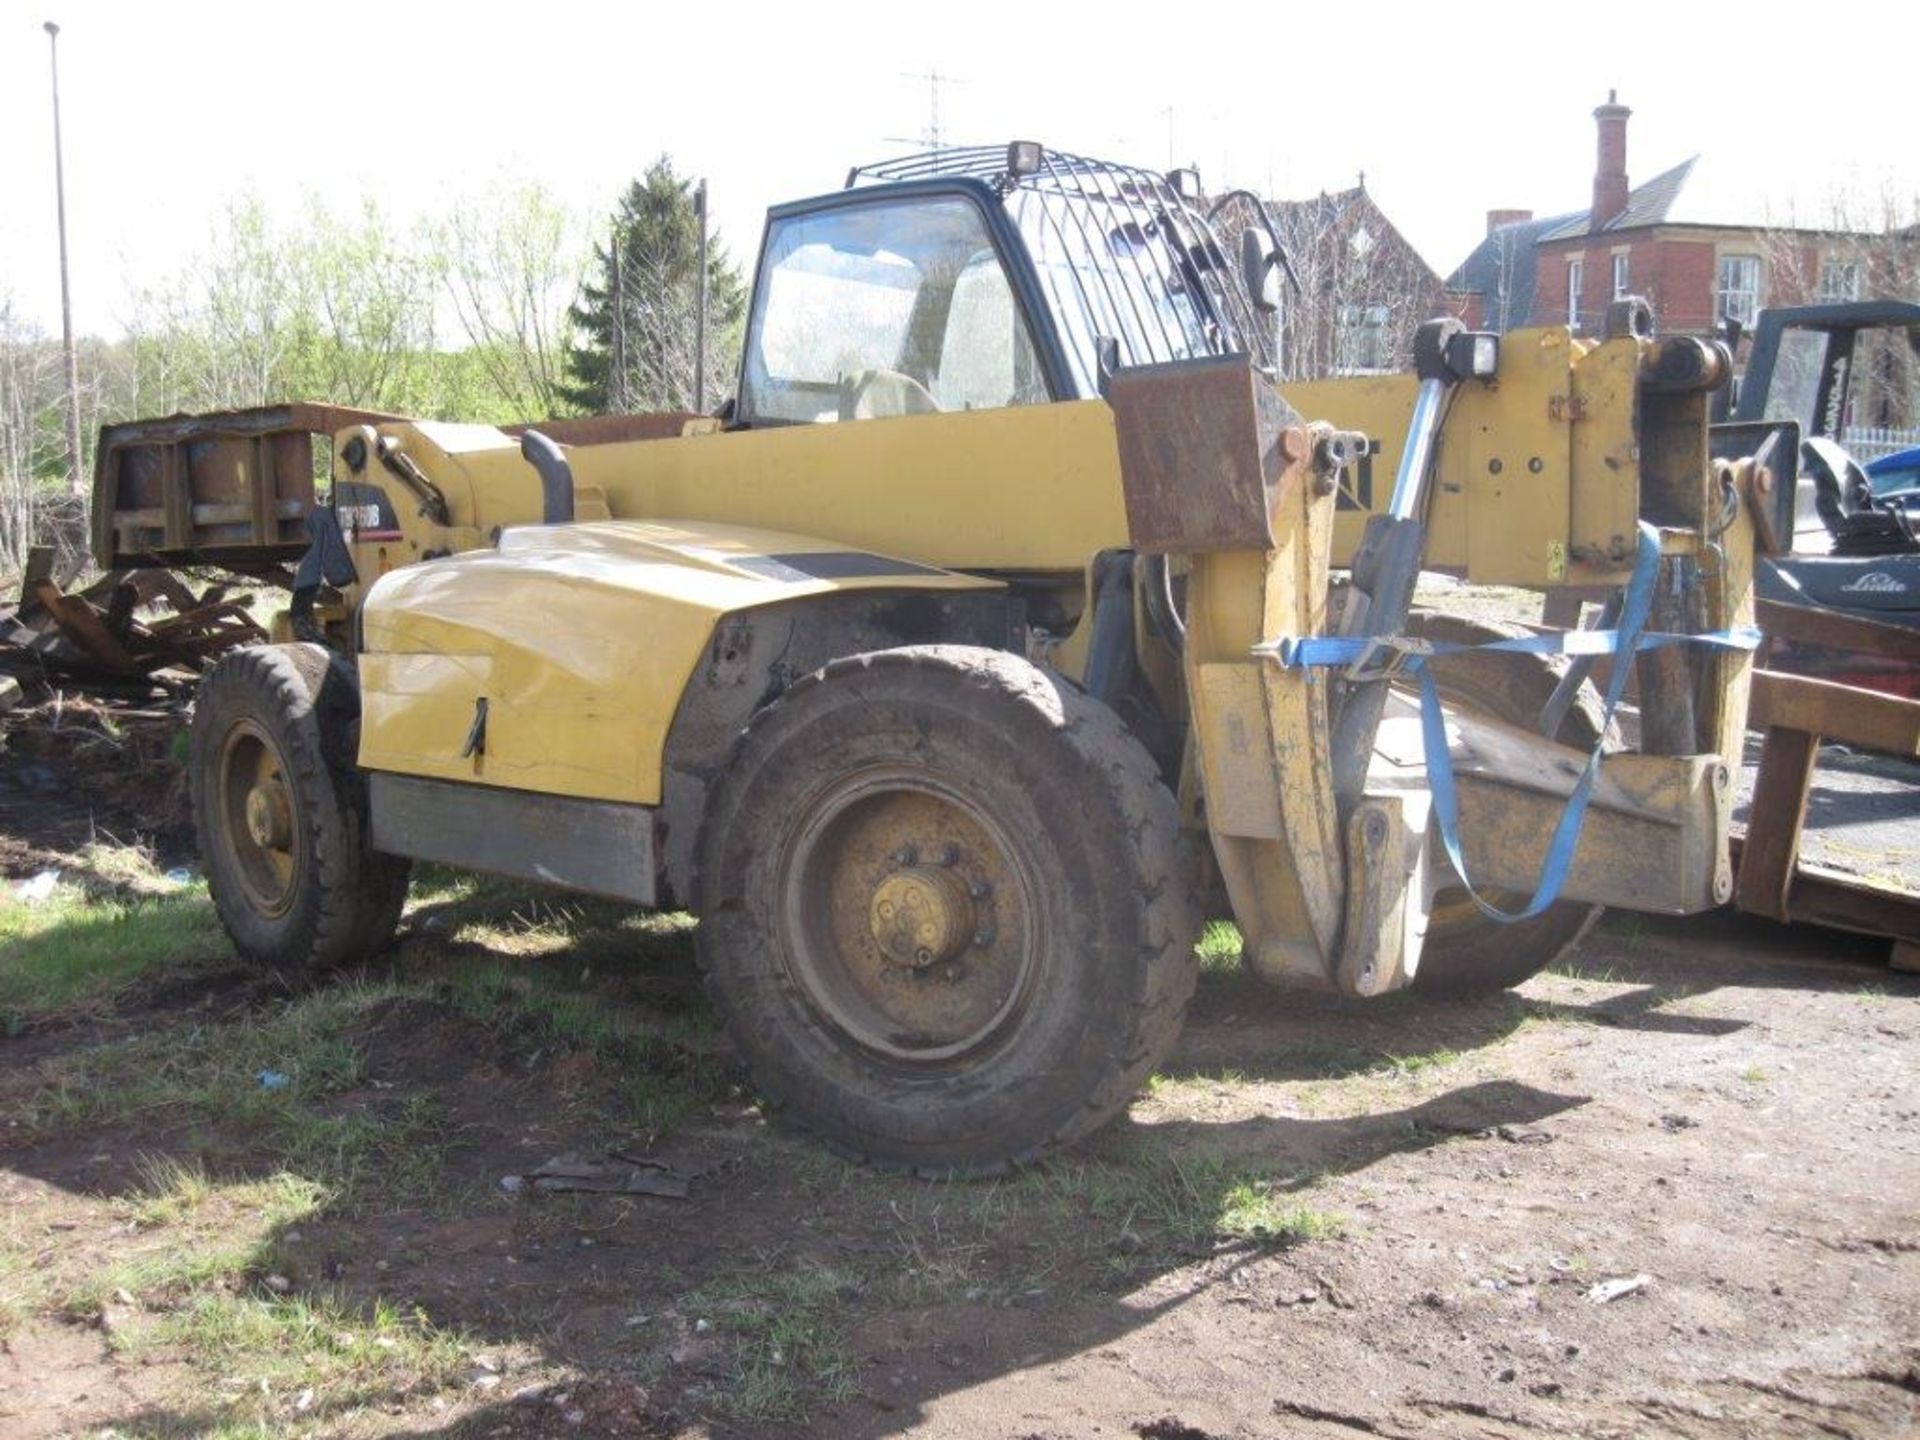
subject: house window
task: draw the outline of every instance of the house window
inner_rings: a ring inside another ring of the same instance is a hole
[[[1612,258],[1612,298],[1616,300],[1626,297],[1629,292],[1629,256],[1625,254],[1614,254]]]
[[[1580,311],[1584,273],[1584,262],[1578,258],[1567,261],[1567,303],[1566,322],[1572,329],[1578,329],[1580,322]]]
[[[1390,367],[1388,336],[1389,306],[1348,304],[1340,307],[1338,314],[1340,341],[1337,368],[1346,373],[1384,371]]]
[[[1861,293],[1860,267],[1857,261],[1825,260],[1821,267],[1817,299],[1822,302],[1843,302],[1858,301]]]
[[[1735,320],[1746,326],[1752,323],[1758,308],[1760,276],[1760,261],[1758,257],[1745,255],[1725,255],[1719,261],[1716,297],[1716,317],[1721,320]]]

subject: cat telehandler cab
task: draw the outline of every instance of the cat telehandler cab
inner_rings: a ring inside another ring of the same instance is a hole
[[[299,406],[108,427],[99,454],[96,546],[101,564],[295,565],[290,642],[236,652],[202,682],[192,732],[191,785],[213,901],[243,955],[289,973],[357,961],[393,934],[415,858],[698,913],[697,956],[731,1036],[768,1101],[846,1153],[929,1172],[990,1169],[1074,1142],[1118,1111],[1173,1044],[1196,979],[1196,926],[1231,917],[1248,966],[1271,983],[1358,995],[1507,986],[1552,960],[1602,904],[1684,915],[1728,899],[1731,776],[1745,734],[1755,516],[1778,503],[1752,459],[1709,459],[1707,404],[1728,368],[1717,346],[1650,336],[1644,305],[1620,304],[1599,338],[1552,328],[1476,336],[1445,320],[1421,328],[1415,373],[1278,386],[1272,380],[1285,258],[1257,220],[1237,235],[1192,182],[1019,144],[856,169],[844,190],[769,213],[734,400],[720,413],[590,417],[506,430]],[[1604,629],[1544,636],[1412,607],[1421,567],[1509,586],[1613,585]],[[1625,748],[1610,711],[1630,670],[1638,675],[1638,745]]]

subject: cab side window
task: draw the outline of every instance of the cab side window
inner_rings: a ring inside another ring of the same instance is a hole
[[[748,423],[837,421],[1043,402],[1049,398],[1035,347],[983,218],[974,205],[962,198],[857,205],[774,223],[749,333],[740,418]]]

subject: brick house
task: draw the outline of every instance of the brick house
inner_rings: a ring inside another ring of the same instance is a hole
[[[1763,197],[1728,186],[1715,187],[1712,166],[1697,155],[1633,187],[1627,171],[1627,109],[1613,95],[1596,110],[1597,151],[1590,208],[1537,220],[1529,210],[1490,210],[1486,237],[1447,281],[1448,299],[1470,324],[1501,331],[1522,324],[1566,323],[1583,332],[1598,332],[1610,301],[1632,293],[1650,300],[1661,333],[1715,334],[1729,318],[1748,325],[1761,306],[1862,298],[1913,289],[1915,244],[1912,234],[1795,228],[1766,224]]]
[[[1300,201],[1260,201],[1301,282],[1298,295],[1288,286],[1283,299],[1279,372],[1285,380],[1390,372],[1410,367],[1410,338],[1420,322],[1441,309],[1441,277],[1414,249],[1366,190],[1364,173],[1353,188]],[[1240,191],[1224,202],[1214,220],[1231,253],[1236,253],[1239,235],[1252,218],[1245,208],[1255,197]]]

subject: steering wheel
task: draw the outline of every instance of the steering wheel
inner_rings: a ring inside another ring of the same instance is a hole
[[[890,369],[872,368],[849,375],[842,381],[839,400],[839,419],[844,420],[893,417],[915,414],[939,413],[940,406],[926,386],[908,374]]]

